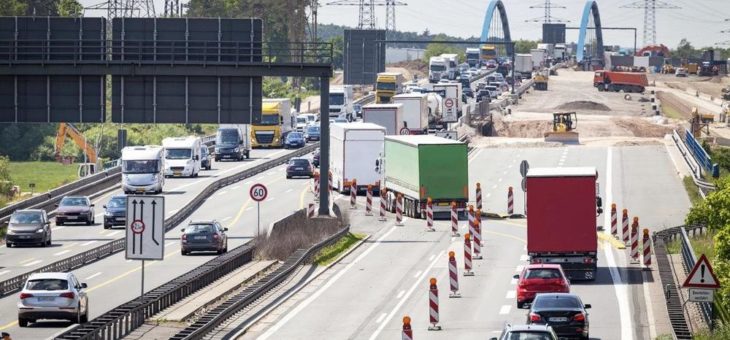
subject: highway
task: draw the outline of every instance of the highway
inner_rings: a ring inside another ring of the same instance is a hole
[[[272,223],[303,205],[305,193],[309,191],[311,181],[306,179],[285,179],[285,165],[281,165],[252,178],[221,189],[211,197],[191,216],[189,220],[205,220],[216,219],[229,229],[229,250],[250,240],[257,232],[255,203],[249,197],[248,190],[253,183],[264,183],[270,191],[267,200],[261,204],[261,228],[262,232]],[[124,253],[119,253],[73,271],[80,280],[87,283],[90,305],[90,318],[94,318],[115,307],[140,295],[140,261],[125,260]],[[170,280],[193,269],[214,257],[214,253],[198,253],[183,257],[180,253],[180,230],[186,224],[177,226],[166,234],[164,262],[148,261],[145,267],[145,291],[149,291]],[[259,160],[242,163],[215,162],[213,166],[217,171],[210,177],[201,177],[197,179],[168,179],[166,183],[166,205],[170,210],[180,206],[215,178],[256,164],[268,158],[283,155],[287,150],[254,150],[251,157]],[[23,329],[17,326],[17,293],[0,299],[0,330],[9,332],[16,339],[46,339],[69,325],[67,322],[42,322]],[[79,243],[85,240],[97,240],[96,245],[113,238],[100,236],[109,232],[98,225],[93,227],[67,227],[54,234],[54,242]],[[36,248],[12,248],[5,251],[28,250],[27,255],[48,260],[56,257],[44,257],[32,253]],[[89,228],[93,228],[99,232],[82,238]],[[77,252],[87,249],[79,245],[71,248]],[[113,236],[117,238],[123,236],[122,231],[118,229],[119,234]],[[75,232],[67,235],[62,233],[66,230]]]
[[[392,217],[386,224],[358,213],[352,217],[354,231],[372,234],[370,240],[318,279],[301,302],[285,312],[270,328],[243,337],[265,339],[319,339],[323,338],[374,339],[399,337],[402,315],[411,315],[415,339],[487,338],[498,335],[505,322],[524,324],[527,310],[517,310],[514,297],[516,281],[511,278],[527,263],[525,220],[487,220],[485,224],[483,260],[475,260],[475,277],[459,277],[462,299],[448,299],[447,252],[456,251],[459,270],[463,270],[463,238],[451,238],[448,221],[436,221],[436,233],[425,232],[425,220],[406,220],[406,227],[394,227]],[[495,148],[475,150],[470,159],[470,183],[481,182],[484,189],[484,203],[488,211],[505,213],[507,186],[515,186],[515,213],[522,213],[519,166],[520,160],[527,159],[532,167],[549,166],[593,166],[598,169],[601,194],[607,207],[614,200],[620,208],[627,205],[632,215],[641,216],[642,226],[655,230],[681,224],[689,202],[664,145],[609,147]],[[599,241],[599,271],[595,282],[573,282],[572,291],[594,307],[589,311],[591,339],[647,339],[651,336],[641,278],[637,265],[628,264],[628,250],[616,250],[610,243]],[[428,280],[431,276],[437,278],[439,283],[441,331],[428,331]],[[605,214],[599,217],[599,225],[605,224]],[[462,220],[460,227],[462,236],[466,228]]]

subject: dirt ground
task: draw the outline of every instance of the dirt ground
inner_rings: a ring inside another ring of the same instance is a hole
[[[710,95],[714,97],[722,97],[721,89],[730,85],[730,77],[726,76],[722,77],[701,77],[693,75],[686,77],[675,77],[674,75],[664,74],[652,74],[648,76],[650,81],[654,80],[658,82],[664,82],[669,87],[684,90],[691,88]]]

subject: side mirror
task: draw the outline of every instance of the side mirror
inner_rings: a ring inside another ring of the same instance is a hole
[[[223,228],[223,231],[227,231],[230,229],[226,228]]]
[[[95,207],[95,204],[91,203],[93,204],[90,204],[90,207]]]
[[[58,208],[59,206],[59,204],[54,204],[54,207]]]
[[[243,140],[240,140],[239,143],[239,145],[242,145],[243,144]]]
[[[584,309],[590,309],[591,308],[591,304],[585,304],[584,307]]]
[[[194,160],[198,161],[199,160],[199,156],[197,155],[195,155],[194,158]]]
[[[183,232],[186,230],[183,228],[179,231]]]
[[[81,283],[81,288],[87,288],[88,287],[87,283]]]
[[[519,279],[519,274],[517,274],[512,277],[515,279]]]
[[[105,205],[101,206],[105,209],[108,207]]]

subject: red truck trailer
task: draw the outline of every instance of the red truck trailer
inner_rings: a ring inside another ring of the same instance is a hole
[[[601,70],[602,71],[596,71],[594,75],[594,86],[600,91],[609,91],[618,92],[622,90],[625,92],[629,92],[643,93],[648,85],[648,81],[645,73],[633,72],[617,72]]]
[[[601,200],[598,196],[597,180],[598,174],[594,167],[562,167],[558,168],[531,168],[526,175],[527,203],[527,249],[531,264],[560,264],[570,279],[583,280],[594,280],[597,266],[597,217],[602,213]]]

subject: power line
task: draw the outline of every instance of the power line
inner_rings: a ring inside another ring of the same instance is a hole
[[[623,8],[644,9],[644,17],[643,40],[644,45],[656,45],[656,9],[679,9],[682,8],[662,1],[652,0],[640,0],[620,7]]]
[[[535,19],[524,20],[527,22],[534,22],[553,23],[557,23],[570,22],[566,20],[554,17],[553,17],[551,13],[553,8],[560,9],[565,9],[565,6],[551,4],[551,0],[545,0],[543,4],[539,4],[530,6],[529,9],[539,8],[543,8],[544,12],[543,17],[533,18]]]
[[[395,0],[339,0],[326,3],[326,5],[347,6],[359,6],[358,19],[358,29],[376,29],[376,21],[374,7],[377,6],[386,6],[386,30],[395,30],[395,6],[406,6],[407,3]]]

